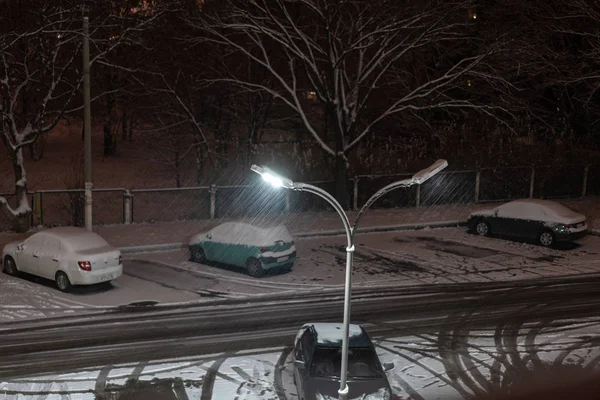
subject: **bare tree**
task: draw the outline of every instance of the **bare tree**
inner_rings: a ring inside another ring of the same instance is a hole
[[[450,96],[447,92],[460,86],[464,92],[466,75],[481,63],[492,49],[479,50],[472,40],[471,21],[468,12],[474,5],[469,1],[455,1],[399,2],[395,0],[368,1],[364,0],[333,1],[329,0],[232,0],[212,12],[208,3],[205,16],[190,21],[191,25],[205,34],[196,41],[208,40],[221,46],[231,53],[229,57],[248,60],[253,66],[265,69],[276,84],[272,87],[240,78],[218,78],[224,81],[263,91],[286,104],[302,118],[306,129],[322,149],[335,160],[336,197],[343,205],[348,206],[347,173],[347,155],[368,135],[376,131],[381,122],[397,114],[437,108],[474,108],[492,115],[491,107],[474,103],[466,96]],[[307,91],[322,103],[333,130],[333,139],[326,137],[318,125],[308,120],[307,113],[311,103],[306,101]],[[488,81],[492,76],[480,75]]]
[[[48,132],[57,124],[69,103],[78,90],[77,83],[71,80],[81,41],[73,17],[75,9],[49,6],[41,3],[24,6],[21,2],[11,3],[6,2],[1,6],[0,41],[0,135],[13,166],[15,182],[16,206],[12,207],[5,198],[0,197],[0,203],[4,212],[14,223],[17,230],[22,231],[28,229],[31,210],[27,197],[27,182],[23,151],[24,147],[32,143],[40,136]]]
[[[3,211],[14,224],[15,230],[22,231],[29,229],[31,208],[27,198],[27,180],[25,168],[23,149],[54,128],[65,113],[81,110],[80,91],[82,80],[80,65],[82,10],[80,1],[49,2],[38,0],[25,2],[0,2],[0,137],[12,162],[15,184],[16,204],[12,207],[6,198],[0,197],[0,205]],[[119,17],[106,13],[98,16],[90,33],[93,51],[91,65],[100,61],[128,38],[131,33],[139,31],[149,20],[145,18],[136,25],[121,31],[118,38],[106,37],[102,28],[109,29]]]
[[[597,146],[600,121],[600,3],[589,0],[576,0],[572,1],[560,0],[555,3],[550,14],[546,16],[546,28],[553,36],[553,41],[548,45],[552,52],[556,71],[552,80],[553,84],[547,91],[548,105],[551,109],[555,122],[556,136],[570,146],[579,143],[585,147]]]

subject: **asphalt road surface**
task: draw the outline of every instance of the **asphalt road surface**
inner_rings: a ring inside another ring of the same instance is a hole
[[[488,362],[493,377],[484,391],[508,385],[519,377],[518,371],[542,363],[536,355],[545,351],[544,346],[533,339],[541,332],[550,329],[549,342],[556,341],[565,327],[597,323],[600,307],[600,279],[581,278],[530,285],[483,283],[457,285],[433,285],[428,288],[401,288],[375,291],[368,289],[357,290],[353,303],[353,322],[363,323],[377,340],[380,349],[409,361],[427,372],[428,364],[421,360],[427,356],[444,367],[444,374],[436,378],[482,387],[472,364],[479,364],[478,354],[487,353],[494,355]],[[152,362],[156,360],[217,354],[211,361],[223,363],[231,353],[267,348],[280,347],[281,367],[285,361],[284,349],[291,344],[293,336],[301,324],[308,321],[339,320],[342,312],[342,293],[337,290],[327,294],[273,296],[268,300],[253,302],[236,299],[219,299],[202,305],[114,311],[87,318],[76,316],[40,322],[22,322],[3,325],[0,329],[0,381],[10,382],[35,375],[71,371],[81,371],[124,363]],[[599,345],[598,336],[588,333],[574,335],[567,349],[576,347],[592,351]],[[405,369],[394,371],[399,391],[410,390]],[[494,348],[481,348],[476,340],[486,334]],[[201,384],[205,393],[212,393],[214,388],[205,375]],[[285,394],[281,397],[264,396],[255,398],[294,398]],[[557,356],[561,364],[569,352]],[[214,377],[219,370],[218,365],[211,370]],[[516,348],[524,346],[526,355]],[[281,390],[276,389],[271,395],[277,396]]]

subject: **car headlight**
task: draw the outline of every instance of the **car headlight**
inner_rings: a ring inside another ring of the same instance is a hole
[[[387,388],[381,388],[378,390],[370,394],[364,394],[358,397],[347,400],[391,400],[391,391]],[[321,394],[322,393],[316,393],[316,400],[337,400],[339,397],[333,397]]]

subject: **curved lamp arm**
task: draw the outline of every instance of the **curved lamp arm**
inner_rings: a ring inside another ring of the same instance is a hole
[[[352,232],[356,233],[358,224],[361,217],[371,205],[381,197],[386,194],[398,188],[404,188],[409,187],[417,183],[411,178],[391,183],[378,191],[368,199],[366,203],[362,206],[358,213],[356,217],[352,228]]]
[[[335,210],[341,218],[346,232],[348,244],[348,248],[351,248],[353,245],[353,229],[350,225],[349,220],[343,208],[335,198],[330,194],[326,191],[316,186],[310,184],[302,183],[296,183],[296,181],[291,189],[297,191],[303,191],[315,194],[320,197],[326,200]]]

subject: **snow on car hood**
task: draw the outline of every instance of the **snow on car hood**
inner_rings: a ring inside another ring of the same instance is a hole
[[[282,225],[262,228],[245,223],[229,222],[220,225],[207,232],[202,233],[192,236],[189,242],[190,245],[196,244],[203,241],[209,241],[219,243],[241,244],[249,246],[262,246],[271,245],[277,241],[283,241],[288,243],[294,240],[286,227]],[[206,236],[210,234],[210,239]]]
[[[3,248],[2,253],[5,254],[14,254],[18,247],[18,245],[22,242],[18,241],[14,241],[6,244]]]

